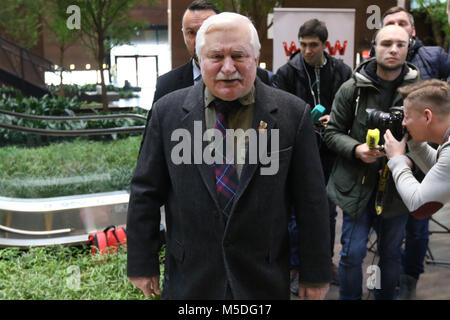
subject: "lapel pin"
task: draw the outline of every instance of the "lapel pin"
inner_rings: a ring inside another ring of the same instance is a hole
[[[267,129],[267,123],[261,120],[259,124],[258,130],[263,130],[263,131]]]

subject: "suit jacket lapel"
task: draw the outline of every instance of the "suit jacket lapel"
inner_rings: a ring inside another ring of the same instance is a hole
[[[192,142],[194,142],[194,137],[198,139],[199,133],[195,133],[194,124],[197,120],[202,123],[201,139],[206,129],[204,104],[203,95],[204,85],[201,81],[193,87],[189,92],[182,107],[186,114],[183,118],[179,127],[187,129],[192,137]],[[274,114],[278,108],[273,98],[267,92],[265,87],[258,78],[255,82],[256,90],[256,96],[252,129],[257,131],[261,121],[267,122],[267,140],[270,144],[270,136],[271,130],[277,127],[276,119]],[[205,164],[202,157],[200,164],[194,164],[199,171],[201,177],[218,209],[220,208],[217,197],[214,170],[213,166]],[[233,212],[238,201],[245,191],[254,175],[261,164],[258,155],[258,160],[256,164],[252,164],[246,163],[243,167],[238,188],[231,212]],[[202,140],[201,156],[203,156],[203,151],[209,142]],[[192,149],[192,163],[194,163],[194,149]],[[249,149],[245,158],[249,159]]]
[[[179,88],[183,88],[188,87],[194,85],[193,75],[193,71],[192,58],[185,66],[183,69],[182,77],[180,77],[179,82]]]
[[[206,129],[204,103],[203,96],[204,84],[201,82],[191,88],[182,107],[186,114],[183,118],[179,127],[184,128],[188,130],[192,139],[192,156],[191,161],[199,171],[202,179],[207,188],[207,189],[219,209],[216,190],[214,170],[212,165],[205,164],[203,160],[203,151],[209,142],[203,140],[203,135]],[[194,145],[199,142],[193,139],[201,139],[202,143],[202,146],[201,150],[194,150]],[[202,158],[199,164],[196,163],[194,157],[195,152],[202,152],[198,156]],[[201,132],[195,132],[194,122],[201,123]]]
[[[267,90],[259,79],[256,79],[255,85],[256,87],[256,95],[252,128],[258,132],[258,128],[261,121],[267,122],[267,140],[269,144],[271,140],[271,129],[275,129],[277,125],[274,113],[277,111],[277,107],[276,103],[271,96],[267,94]],[[258,159],[256,164],[251,164],[247,163],[249,158],[249,150],[247,150],[246,163],[243,167],[238,188],[234,202],[232,212],[234,211],[234,207],[245,191],[254,175],[261,164],[258,153]],[[262,150],[266,152],[268,150]],[[259,145],[258,150],[259,152]]]

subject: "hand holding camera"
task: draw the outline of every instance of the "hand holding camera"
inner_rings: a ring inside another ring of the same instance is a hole
[[[408,138],[408,134],[405,134],[401,140],[399,141],[393,136],[392,132],[388,129],[387,129],[385,134],[384,135],[385,144],[384,147],[386,155],[389,159],[396,156],[400,155],[404,155],[406,152],[406,143]]]
[[[407,132],[406,128],[402,126],[402,122],[404,117],[403,106],[398,107],[390,107],[389,112],[385,112],[373,109],[367,109],[368,118],[367,119],[367,124],[369,129],[379,129],[382,134],[389,129],[394,137],[400,141]]]

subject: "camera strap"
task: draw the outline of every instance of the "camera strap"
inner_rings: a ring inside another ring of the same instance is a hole
[[[375,204],[377,215],[381,215],[381,214],[383,210],[383,197],[386,187],[389,174],[389,168],[386,162],[379,179],[378,188],[377,190]]]

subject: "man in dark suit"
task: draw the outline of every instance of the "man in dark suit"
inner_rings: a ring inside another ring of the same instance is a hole
[[[195,53],[195,40],[197,32],[204,20],[206,20],[209,16],[220,13],[216,6],[213,4],[203,0],[196,0],[189,5],[184,14],[182,22],[182,31],[187,50],[192,58],[189,62],[173,70],[158,77],[153,102],[153,104],[163,96],[176,90],[188,87],[193,85],[201,79],[201,74],[197,57]],[[272,75],[266,70],[258,68],[257,75],[266,84],[270,85],[270,79]]]
[[[155,104],[132,181],[127,224],[128,255],[127,274],[131,282],[148,295],[159,293],[160,269],[158,258],[159,238],[160,206],[165,205],[167,226],[165,272],[171,281],[164,283],[164,297],[170,299],[289,299],[289,262],[288,221],[290,212],[294,209],[299,229],[300,257],[300,284],[299,295],[301,299],[324,299],[331,280],[328,207],[323,174],[308,105],[293,95],[268,86],[256,77],[260,46],[257,32],[248,18],[234,13],[223,13],[209,17],[198,31],[196,49],[202,72],[202,81],[193,86],[166,95]]]
[[[153,102],[154,103],[163,96],[173,91],[194,85],[194,81],[198,81],[201,76],[197,58],[195,54],[195,40],[197,32],[204,20],[205,20],[210,16],[220,12],[214,4],[201,0],[196,0],[189,5],[184,14],[182,21],[182,31],[186,47],[191,57],[191,60],[185,64],[159,77],[158,76]]]

